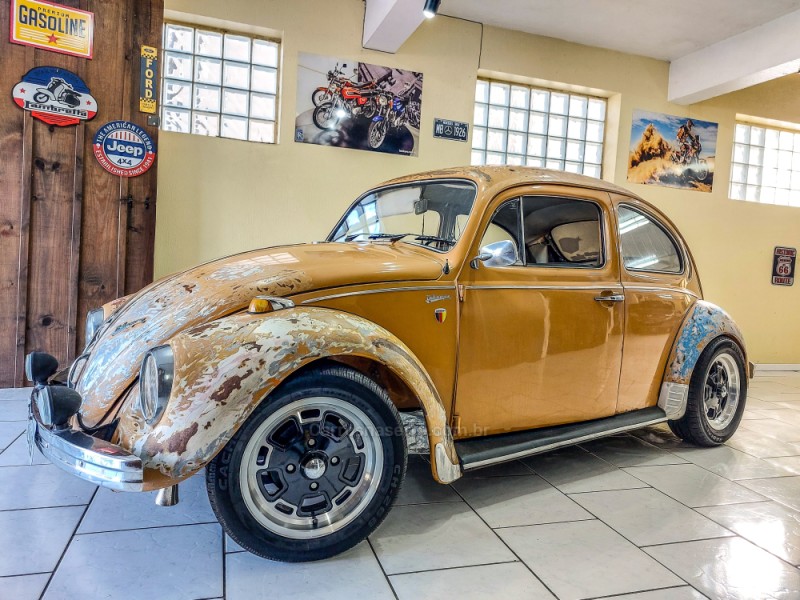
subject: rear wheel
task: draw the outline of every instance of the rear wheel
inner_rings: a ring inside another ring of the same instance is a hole
[[[213,509],[228,534],[244,548],[262,557],[291,562],[323,559],[347,550],[368,536],[385,517],[398,492],[406,468],[406,445],[398,413],[386,394],[376,383],[355,371],[342,367],[331,367],[303,375],[283,387],[276,397],[265,400],[207,468],[207,488]]]
[[[381,120],[377,121],[373,121],[370,125],[368,131],[368,143],[371,148],[378,149],[383,143],[385,139],[387,130],[387,124],[385,120]]]
[[[686,413],[682,418],[668,423],[674,433],[686,441],[702,446],[715,446],[723,443],[734,434],[741,420],[745,406],[747,390],[747,379],[744,357],[739,347],[730,339],[720,338],[709,345],[704,351],[694,369],[690,383]]]

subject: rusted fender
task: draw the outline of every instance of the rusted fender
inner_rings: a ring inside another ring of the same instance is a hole
[[[390,332],[361,317],[324,308],[311,307],[288,309],[261,315],[240,314],[197,327],[177,335],[169,342],[174,353],[175,369],[171,397],[160,420],[152,428],[146,424],[134,402],[129,401],[120,412],[119,443],[142,458],[145,469],[156,470],[166,479],[179,480],[188,477],[208,463],[231,438],[259,403],[289,375],[307,363],[321,358],[347,355],[373,359],[385,365],[414,390],[424,411],[430,442],[434,477],[443,482],[453,480],[452,474],[439,478],[432,450],[440,443],[452,464],[459,465],[443,404],[428,374],[407,346]]]
[[[693,371],[702,352],[711,341],[723,335],[732,338],[741,348],[746,357],[744,339],[740,330],[728,313],[719,307],[707,301],[698,300],[689,311],[681,327],[680,333],[674,345],[668,361],[664,381],[672,383],[688,385]]]
[[[130,300],[135,296],[133,294],[118,298],[109,302],[105,304],[101,307],[103,311],[103,318],[105,322],[110,316],[116,312]]]

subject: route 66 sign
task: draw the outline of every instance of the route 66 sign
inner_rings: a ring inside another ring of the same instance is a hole
[[[795,248],[780,247],[775,247],[774,252],[772,275],[772,285],[778,285],[789,286],[793,285],[797,251]]]

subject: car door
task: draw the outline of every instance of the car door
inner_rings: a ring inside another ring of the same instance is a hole
[[[699,291],[691,263],[680,239],[660,217],[637,200],[615,195],[613,199],[618,217],[618,236],[621,260],[621,279],[625,295],[625,340],[617,412],[624,412],[656,405],[666,363],[681,324],[690,306],[697,300]]]
[[[470,255],[475,257],[484,244],[506,240],[515,244],[519,258],[513,265],[497,266],[477,260],[464,268],[459,279],[464,294],[460,315],[457,386],[453,420],[457,437],[463,438],[606,417],[615,414],[622,348],[624,305],[620,281],[614,228],[610,226],[609,200],[607,192],[551,186],[533,186],[501,194],[488,208]],[[555,223],[572,227],[560,249],[549,247],[544,229]],[[590,253],[581,248],[581,236],[589,239]]]

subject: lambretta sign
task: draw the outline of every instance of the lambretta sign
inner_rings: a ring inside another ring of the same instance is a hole
[[[104,169],[115,175],[126,177],[131,177],[141,175],[151,167],[155,160],[156,148],[151,138],[142,128],[133,123],[126,121],[113,121],[101,127],[95,135],[93,145],[94,154],[98,161]]]

